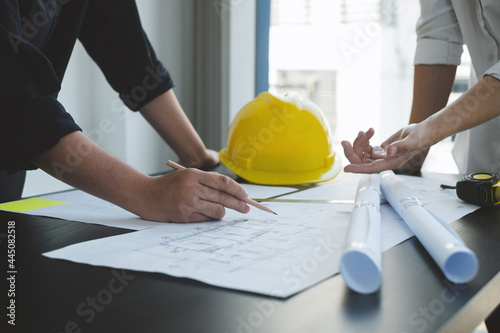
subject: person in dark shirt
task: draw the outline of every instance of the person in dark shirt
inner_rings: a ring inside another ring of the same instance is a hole
[[[180,222],[202,221],[221,218],[225,212],[224,206],[245,213],[250,209],[244,201],[247,197],[245,190],[230,178],[219,174],[205,172],[194,169],[214,166],[219,162],[217,152],[207,149],[184,113],[174,94],[172,79],[157,57],[142,28],[135,0],[0,0],[0,171],[0,185],[3,192],[10,192],[9,200],[19,197],[26,170],[39,168],[70,185],[118,205],[148,220]],[[79,127],[57,99],[61,83],[75,43],[78,39],[103,72],[107,80],[129,108],[142,114],[178,155],[180,163],[192,169],[176,171],[160,177],[151,177],[141,173],[111,155],[84,135]]]

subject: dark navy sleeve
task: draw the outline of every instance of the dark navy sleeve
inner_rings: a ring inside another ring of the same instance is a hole
[[[90,0],[79,36],[80,40],[89,54],[101,69],[110,85],[119,93],[120,97],[129,108],[136,111],[155,98],[173,87],[173,82],[168,72],[158,59],[142,27],[135,1],[131,0]]]
[[[56,97],[60,89],[60,83],[51,63],[43,53],[36,47],[22,38],[22,29],[17,0],[0,0],[0,7],[0,169],[5,169],[9,172],[37,168],[29,161],[35,156],[56,145],[60,138],[74,131],[81,130],[59,102]]]

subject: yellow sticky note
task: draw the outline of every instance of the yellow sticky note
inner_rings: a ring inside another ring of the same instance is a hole
[[[0,204],[0,210],[3,210],[15,212],[23,212],[32,210],[42,208],[58,205],[65,204],[66,202],[57,201],[39,198],[31,198],[15,201]]]

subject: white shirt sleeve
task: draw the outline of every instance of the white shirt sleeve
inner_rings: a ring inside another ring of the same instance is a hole
[[[500,61],[498,62],[487,70],[484,74],[483,76],[485,75],[489,75],[494,77],[499,80],[500,80]]]
[[[417,44],[414,61],[414,65],[427,64],[459,65],[461,56],[463,51],[463,41],[462,36],[453,7],[450,0],[420,0],[421,10],[421,16],[417,25]]]

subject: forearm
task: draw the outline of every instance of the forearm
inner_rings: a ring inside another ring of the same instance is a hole
[[[144,106],[140,111],[146,119],[155,129],[164,140],[176,153],[181,161],[185,161],[189,165],[194,165],[198,161],[202,160],[206,154],[207,150],[203,142],[192,125],[190,121],[185,114],[173,91],[169,90]]]
[[[371,147],[365,139],[358,137],[354,142],[353,148],[347,140],[342,142],[347,159],[352,163],[344,168],[345,172],[368,173],[379,172],[385,170],[404,168],[408,170],[414,165],[413,161],[433,145],[451,135],[479,125],[500,115],[500,81],[490,76],[486,76],[453,103],[417,124],[411,124],[398,131],[388,139],[383,147]]]
[[[453,134],[472,128],[496,117],[500,115],[500,81],[490,76],[486,76],[466,92],[458,99],[453,103],[422,122],[422,125],[426,127],[433,142],[435,143]]]
[[[456,66],[444,65],[415,65],[413,101],[409,124],[418,123],[422,121],[445,107],[452,89],[456,71]],[[422,167],[429,149],[425,149],[408,160],[406,164],[402,165],[396,170],[398,173],[411,174],[418,173]],[[392,141],[386,141],[381,146],[386,149]]]
[[[244,213],[248,212],[249,208],[244,201],[248,196],[245,190],[233,180],[220,174],[204,172],[194,169],[181,170],[157,177],[151,177],[143,174],[119,160],[97,145],[80,132],[73,132],[63,137],[54,147],[32,159],[33,163],[48,173],[70,185],[115,204],[147,220],[177,222],[196,222],[222,218],[225,213],[225,207]]]
[[[445,107],[452,89],[456,72],[456,66],[442,65],[415,65],[413,100],[411,113],[409,123],[417,123],[422,121]]]
[[[32,159],[33,163],[49,174],[70,185],[115,204],[140,216],[141,208],[139,191],[148,177],[116,158],[96,144],[80,132],[72,132],[62,138],[54,147]]]

